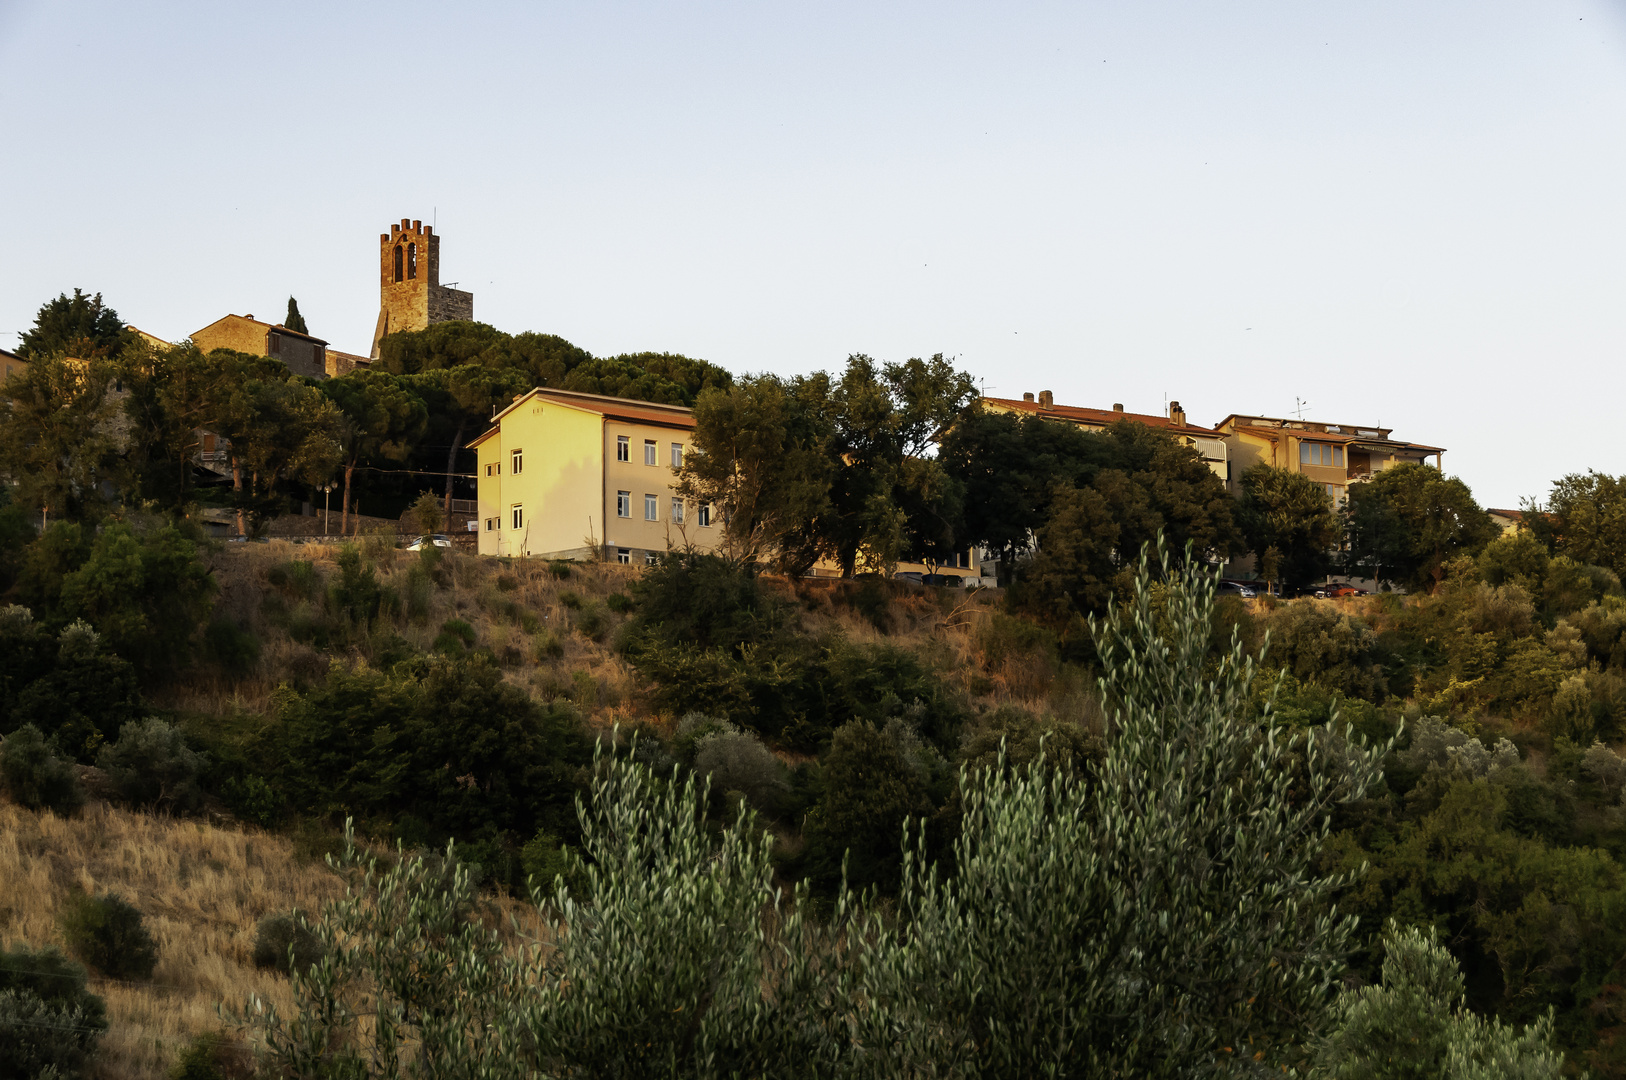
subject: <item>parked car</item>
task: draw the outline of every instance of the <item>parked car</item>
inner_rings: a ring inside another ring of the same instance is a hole
[[[452,540],[446,534],[435,534],[428,537],[419,537],[406,545],[406,550],[417,551],[428,545],[441,548],[451,548]]]
[[[1333,598],[1368,595],[1368,591],[1346,583],[1331,585],[1326,589],[1326,596]]]
[[[922,583],[924,575],[920,572],[908,571],[899,571],[893,575],[895,580],[900,580],[907,581],[918,584]]]
[[[1218,583],[1216,591],[1217,595],[1230,595],[1245,599],[1254,599],[1257,594],[1253,586],[1239,581],[1223,580]]]
[[[936,574],[927,574],[920,577],[921,583],[925,585],[939,586],[959,588],[963,586],[964,578],[958,575]]]

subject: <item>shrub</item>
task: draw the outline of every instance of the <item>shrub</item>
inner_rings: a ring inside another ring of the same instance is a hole
[[[376,618],[381,605],[382,595],[373,566],[363,560],[360,550],[353,544],[344,544],[338,553],[339,579],[331,588],[331,598],[334,611],[345,613],[353,624],[365,626]]]
[[[75,1080],[83,1074],[107,1023],[103,1000],[86,989],[86,971],[54,948],[32,949],[25,945],[9,949],[0,947],[0,1076],[22,1080]]]
[[[754,735],[728,726],[704,735],[695,742],[694,768],[697,773],[710,777],[713,794],[739,792],[756,808],[772,813],[777,811],[791,787],[788,768]]]
[[[60,927],[71,952],[93,969],[110,978],[144,980],[150,978],[157,961],[158,952],[156,942],[144,925],[140,912],[120,896],[108,892],[93,896],[77,892],[67,900],[59,917]]]
[[[603,609],[595,605],[588,605],[579,612],[574,620],[575,629],[586,638],[596,642],[602,641],[610,625],[610,621]]]
[[[293,598],[302,599],[310,599],[318,593],[322,582],[313,562],[309,560],[293,560],[274,566],[267,573],[268,583]]]
[[[441,500],[431,493],[425,491],[413,502],[407,512],[406,518],[418,536],[428,536],[438,532],[445,521]]]
[[[574,893],[580,895],[584,882],[580,860],[569,848],[561,844],[554,835],[543,829],[522,847],[520,858],[521,866],[532,887],[544,896],[553,895],[557,878],[564,877],[566,886]]]
[[[563,560],[550,560],[547,568],[550,575],[554,578],[560,580],[568,580],[572,574],[572,569],[569,563]]]
[[[558,598],[559,603],[564,607],[571,610],[579,610],[583,605],[583,600],[579,594],[571,590],[566,590],[559,593]]]
[[[325,946],[296,911],[266,915],[257,923],[253,959],[256,966],[263,969],[274,969],[284,974],[290,974],[291,965],[303,970],[322,959],[326,952]]]
[[[221,796],[233,812],[241,819],[266,828],[272,826],[281,816],[281,800],[274,788],[262,776],[251,774],[241,777],[230,777],[221,787]]]
[[[249,1080],[254,1074],[252,1058],[248,1050],[220,1032],[204,1032],[194,1037],[182,1051],[170,1073],[170,1080]]]
[[[630,597],[620,592],[610,593],[604,604],[612,611],[618,613],[625,613],[633,608],[633,603]]]
[[[454,618],[444,622],[432,646],[434,652],[456,655],[474,646],[478,636],[472,625],[463,620]]]
[[[260,644],[253,634],[229,619],[217,618],[210,623],[204,633],[204,648],[208,659],[229,675],[240,677],[251,671],[260,654]]]
[[[552,631],[544,631],[536,636],[534,644],[534,653],[538,662],[556,659],[562,656],[564,651],[563,645]]]
[[[403,598],[403,607],[408,617],[414,621],[420,623],[426,620],[430,611],[434,588],[431,572],[420,562],[410,566],[407,572]]]
[[[102,749],[98,762],[107,773],[120,798],[135,806],[153,806],[184,813],[196,808],[203,796],[196,779],[205,763],[205,756],[188,748],[180,730],[159,718],[154,717],[123,725],[118,742]]]
[[[85,801],[84,792],[71,765],[57,757],[36,727],[27,723],[0,743],[0,783],[13,800],[30,809],[48,809],[60,815],[68,815],[80,809]]]

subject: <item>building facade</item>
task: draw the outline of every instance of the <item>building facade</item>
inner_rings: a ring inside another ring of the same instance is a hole
[[[422,330],[438,322],[473,319],[473,293],[440,285],[440,236],[419,221],[404,219],[380,237],[381,305],[369,358],[378,359],[380,339],[391,333]]]
[[[328,378],[328,342],[312,335],[291,330],[281,324],[270,324],[257,320],[251,315],[239,316],[232,313],[193,333],[190,340],[205,353],[222,348],[250,354],[271,357],[282,361],[292,373],[318,379]]]
[[[1443,448],[1391,439],[1392,428],[1232,414],[1215,426],[1228,443],[1232,470],[1229,487],[1233,494],[1240,493],[1241,476],[1249,467],[1260,463],[1303,474],[1323,486],[1336,505],[1344,503],[1349,484],[1364,482],[1379,472],[1403,464],[1423,464],[1432,456],[1443,470]]]
[[[537,388],[518,398],[494,417],[490,428],[468,445],[477,452],[479,553],[485,555],[582,559],[600,557],[625,563],[649,563],[671,547],[715,548],[722,528],[709,507],[686,502],[676,492],[677,473],[691,445],[694,423],[690,409],[592,394]]]
[[[27,361],[13,353],[0,349],[0,382],[14,374],[21,376],[27,369]]]
[[[1026,392],[1021,399],[982,398],[984,407],[994,411],[1036,416],[1070,424],[1092,431],[1102,431],[1122,420],[1140,423],[1168,434],[1197,451],[1215,474],[1223,481],[1229,480],[1229,449],[1225,437],[1214,430],[1189,424],[1179,401],[1169,402],[1168,415],[1126,413],[1123,404],[1114,404],[1110,410],[1054,404],[1052,391],[1045,390],[1035,394]]]

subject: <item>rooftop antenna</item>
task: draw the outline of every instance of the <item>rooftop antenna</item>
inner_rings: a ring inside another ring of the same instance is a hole
[[[1300,421],[1304,420],[1303,413],[1305,409],[1310,407],[1310,403],[1301,398],[1295,397],[1296,406],[1295,410],[1295,414]]]

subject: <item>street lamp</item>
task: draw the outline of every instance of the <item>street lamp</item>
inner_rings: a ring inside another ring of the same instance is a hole
[[[328,498],[333,486],[331,483],[323,484],[324,500],[324,537],[328,536],[329,526],[329,509],[330,503]]]

